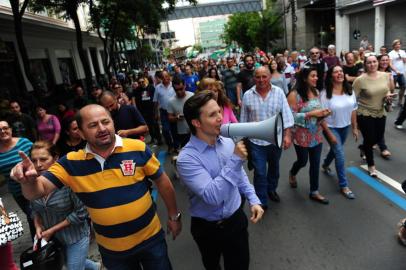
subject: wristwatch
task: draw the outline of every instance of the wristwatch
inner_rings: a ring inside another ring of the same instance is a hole
[[[181,217],[181,212],[178,212],[177,214],[170,216],[169,215],[169,220],[172,221],[180,221]]]

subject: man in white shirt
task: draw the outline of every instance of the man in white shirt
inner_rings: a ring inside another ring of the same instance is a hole
[[[392,44],[393,50],[389,53],[390,61],[390,65],[392,69],[392,74],[394,78],[395,83],[397,82],[400,88],[398,102],[399,106],[403,105],[402,104],[403,97],[405,92],[405,71],[406,55],[405,51],[400,49],[401,47],[401,43],[399,39],[395,39]]]

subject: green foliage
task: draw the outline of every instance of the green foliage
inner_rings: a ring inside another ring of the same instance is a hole
[[[200,45],[202,44],[195,44],[192,49],[192,51],[199,51],[197,52],[202,53],[203,49],[204,48]]]
[[[223,37],[225,42],[230,45],[232,41],[236,42],[242,47],[244,51],[252,51],[256,46],[263,50],[268,50],[277,39],[281,38],[283,34],[282,17],[273,6],[273,1],[268,1],[267,9],[260,12],[252,12],[235,14],[229,17],[229,20],[225,26],[225,33]]]

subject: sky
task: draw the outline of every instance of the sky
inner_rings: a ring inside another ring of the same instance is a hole
[[[199,22],[206,21],[218,18],[224,16],[213,16],[209,17],[195,18],[193,20],[192,18],[170,21],[168,22],[170,30],[175,32],[176,38],[178,40],[177,45],[183,47],[181,46],[193,45],[195,44],[195,40],[194,25],[198,26]],[[199,0],[198,3],[200,4],[218,2],[231,1],[229,0]],[[180,6],[185,5],[190,5],[186,1],[182,1],[176,4]]]

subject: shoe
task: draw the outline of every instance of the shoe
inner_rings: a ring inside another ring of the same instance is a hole
[[[329,200],[327,198],[323,197],[319,194],[309,194],[309,198],[312,200],[322,204],[326,204],[325,205],[329,204]]]
[[[391,153],[386,149],[381,152],[381,157],[385,159],[389,159],[389,158],[391,155]]]
[[[397,225],[399,229],[402,227],[406,227],[406,218],[402,219],[398,222],[398,224]]]
[[[360,150],[360,156],[362,160],[366,160],[366,156],[364,151],[361,149]]]
[[[378,148],[378,145],[376,144],[374,145],[373,146],[372,148],[374,149],[374,150]]]
[[[323,173],[324,173],[329,176],[334,176],[334,174],[330,168],[329,166],[323,165],[322,164],[322,169]]]
[[[403,130],[404,129],[403,125],[399,125],[395,124],[395,128],[399,130]]]
[[[344,196],[345,197],[348,199],[355,199],[355,194],[347,187],[348,188],[343,188],[342,187],[341,192]]]
[[[369,176],[376,178],[377,178],[378,174],[377,176],[377,171],[373,165],[372,167],[368,167],[368,170]]]
[[[400,243],[404,246],[406,246],[406,239],[403,235],[402,230],[402,228],[401,228],[398,233],[398,239]]]
[[[291,188],[297,188],[297,185],[296,176],[294,176],[290,174],[289,175],[289,184]]]
[[[276,202],[280,202],[280,198],[276,191],[270,191],[272,192],[268,192],[269,199],[272,201]]]

